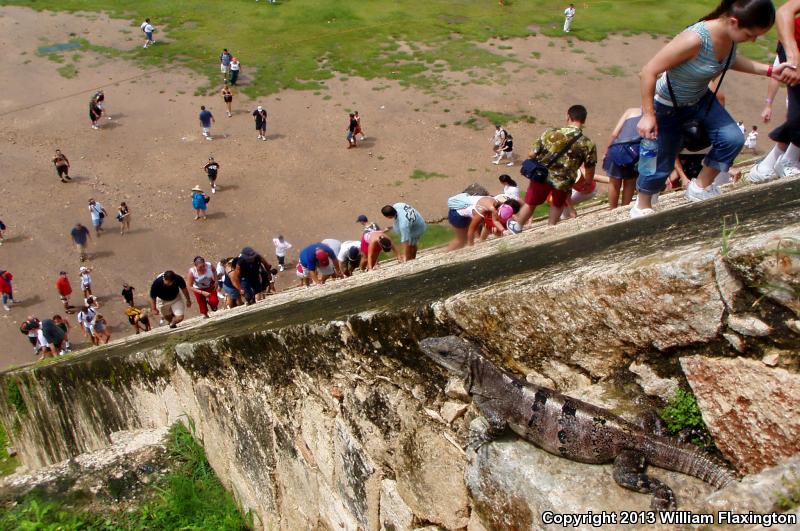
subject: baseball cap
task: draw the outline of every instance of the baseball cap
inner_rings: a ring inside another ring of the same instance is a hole
[[[329,257],[326,251],[321,248],[317,248],[315,252],[315,256],[317,260],[319,265],[324,267],[329,264]]]
[[[356,221],[359,222],[367,222],[368,220],[367,216],[362,214],[358,216]]]

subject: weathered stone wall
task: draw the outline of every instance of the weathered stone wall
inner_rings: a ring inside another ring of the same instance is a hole
[[[798,403],[797,253],[798,224],[768,233],[739,239],[733,252],[722,258],[717,242],[672,249],[625,261],[603,255],[533,271],[432,302],[424,301],[313,325],[294,325],[185,342],[137,352],[135,348],[97,353],[49,365],[3,373],[0,415],[25,463],[34,468],[108,445],[112,432],[162,426],[191,417],[213,467],[238,500],[265,528],[406,529],[434,524],[448,529],[540,529],[544,510],[642,510],[649,507],[650,497],[625,491],[613,484],[609,467],[568,462],[510,436],[476,454],[462,451],[475,410],[442,371],[417,350],[416,339],[458,332],[478,341],[496,364],[629,417],[655,397],[688,382],[699,398],[705,417],[724,455],[744,472],[756,472],[800,452],[797,415],[777,419],[787,402]],[[656,470],[676,491],[681,508],[701,508],[712,489],[692,478]],[[776,391],[746,393],[747,381],[736,389],[715,387],[715,373],[735,374],[736,366],[752,366]],[[770,452],[752,451],[747,427],[769,426]],[[741,395],[746,394],[747,408],[727,407]]]

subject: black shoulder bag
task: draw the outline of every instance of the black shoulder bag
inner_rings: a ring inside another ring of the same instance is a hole
[[[683,147],[688,151],[693,152],[699,152],[711,146],[711,141],[702,119],[695,118],[682,124]],[[734,44],[731,49],[719,81],[713,93],[714,97],[709,103],[706,109],[706,115],[708,114],[720,88],[730,64],[736,46]],[[674,109],[678,110],[678,104],[667,72],[665,74],[667,86]]]
[[[550,158],[546,164],[530,158],[524,161],[520,170],[520,174],[534,182],[541,183],[546,183],[549,175],[549,167],[565,154],[582,136],[582,131],[578,131],[580,132],[570,140],[560,151]]]

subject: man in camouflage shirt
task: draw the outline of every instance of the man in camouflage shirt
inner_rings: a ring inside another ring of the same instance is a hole
[[[594,179],[595,168],[597,161],[597,152],[595,143],[587,137],[583,135],[573,143],[569,150],[556,160],[550,163],[550,159],[558,153],[577,135],[581,132],[587,117],[587,109],[581,105],[573,105],[567,111],[567,125],[560,128],[552,128],[544,132],[534,145],[529,158],[548,165],[549,171],[547,183],[530,182],[525,198],[525,202],[517,217],[521,225],[525,225],[538,205],[544,203],[550,195],[552,199],[549,215],[549,225],[555,225],[559,220],[566,201],[570,196],[572,188],[576,183],[579,169],[583,166],[586,172],[579,183],[582,187],[591,186]]]

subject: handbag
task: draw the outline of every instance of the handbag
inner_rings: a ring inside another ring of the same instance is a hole
[[[701,151],[711,146],[711,141],[708,132],[703,123],[702,119],[695,118],[682,124],[683,147],[688,151],[693,152]],[[714,97],[709,101],[705,114],[707,115],[711,108],[724,79],[726,73],[730,65],[736,47],[734,43],[732,47],[727,59],[719,81],[713,93]],[[667,86],[674,109],[678,110],[678,104],[667,72],[665,74]]]
[[[582,131],[578,131],[580,132],[575,136],[557,153],[548,160],[547,164],[542,163],[537,160],[528,158],[524,161],[520,170],[520,174],[534,182],[541,183],[546,183],[549,175],[549,166],[556,162],[562,156],[582,137]]]

